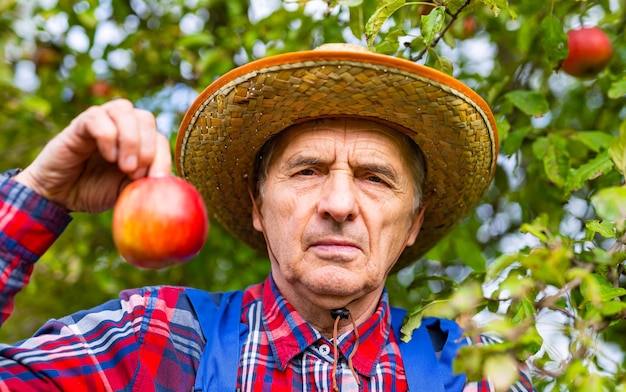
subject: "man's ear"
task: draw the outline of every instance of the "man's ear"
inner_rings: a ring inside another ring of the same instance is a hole
[[[264,228],[262,219],[262,215],[260,209],[262,203],[262,199],[259,192],[256,193],[260,196],[255,197],[252,192],[250,188],[248,188],[249,195],[252,206],[252,220],[253,226],[258,232],[264,233]]]
[[[428,203],[425,203],[420,209],[418,213],[414,215],[411,226],[408,233],[407,238],[406,246],[412,246],[415,242],[421,229],[423,222],[426,209],[427,209]]]

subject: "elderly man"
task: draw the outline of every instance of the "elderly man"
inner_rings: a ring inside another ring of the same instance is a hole
[[[388,274],[423,255],[477,204],[494,174],[498,140],[492,114],[482,99],[455,79],[410,62],[345,46],[329,46],[316,50],[276,56],[238,67],[209,86],[189,109],[180,128],[176,149],[177,171],[201,191],[213,218],[254,249],[267,253],[272,271],[267,279],[242,291],[219,294],[177,287],[153,287],[123,291],[119,299],[46,324],[35,336],[15,345],[0,345],[0,390],[135,391],[242,390],[246,391],[293,390],[320,391],[494,390],[487,380],[473,383],[450,369],[456,351],[467,342],[458,326],[450,320],[428,319],[407,344],[399,340],[402,312],[389,306],[384,286]],[[112,207],[121,188],[134,178],[166,175],[172,170],[168,142],[156,132],[154,118],[122,99],[86,110],[51,141],[28,168],[6,174],[0,182],[0,261],[3,269],[1,305],[3,322],[10,314],[14,295],[26,284],[34,264],[70,221],[67,211],[101,212]],[[516,391],[532,390],[525,367],[521,366]]]

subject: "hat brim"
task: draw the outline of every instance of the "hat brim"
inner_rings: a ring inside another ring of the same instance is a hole
[[[313,50],[279,55],[251,62],[226,73],[206,88],[191,105],[181,124],[177,140],[175,160],[179,174],[197,188],[204,198],[211,216],[236,237],[257,251],[267,254],[265,238],[252,227],[252,206],[248,196],[258,151],[270,137],[297,123],[320,117],[348,116],[365,118],[386,123],[406,133],[423,151],[426,163],[424,198],[430,201],[424,217],[424,222],[416,243],[404,251],[394,269],[403,267],[423,256],[476,206],[488,188],[495,172],[498,148],[497,131],[491,110],[481,97],[457,79],[427,67],[395,57],[362,51]]]

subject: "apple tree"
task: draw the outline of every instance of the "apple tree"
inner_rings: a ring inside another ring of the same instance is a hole
[[[626,391],[625,349],[626,319],[626,189],[623,184],[626,167],[626,7],[621,0],[524,0],[513,2],[505,0],[282,0],[129,0],[35,0],[27,3],[9,0],[0,3],[0,120],[0,147],[3,169],[24,166],[35,156],[44,143],[83,109],[116,97],[126,97],[157,114],[159,129],[174,141],[181,116],[194,97],[219,75],[240,64],[273,54],[312,48],[327,42],[347,42],[368,46],[371,50],[421,63],[457,77],[477,91],[492,106],[499,132],[499,163],[493,184],[477,209],[425,257],[388,279],[392,301],[412,309],[404,330],[415,328],[425,314],[456,318],[470,334],[497,334],[502,343],[464,349],[455,365],[472,379],[488,375],[503,388],[511,383],[515,362],[528,361],[538,390],[571,391]],[[47,319],[100,303],[127,287],[158,284],[181,284],[213,290],[239,289],[264,278],[269,264],[212,222],[208,243],[198,257],[185,264],[160,271],[139,271],[121,260],[111,241],[111,213],[92,216],[77,214],[73,223],[37,265],[31,284],[17,297],[15,312],[0,332],[0,341],[14,341],[29,334]],[[592,36],[598,32],[607,39],[598,41]],[[572,33],[584,27],[596,32]]]
[[[408,278],[410,289],[418,292],[418,304],[407,327],[429,314],[467,320],[466,330],[485,333],[496,331],[504,339],[501,344],[463,351],[458,366],[477,378],[489,373],[505,388],[511,381],[513,365],[518,359],[531,362],[539,389],[571,390],[618,390],[624,384],[622,335],[626,313],[624,278],[624,143],[626,135],[623,106],[626,95],[624,73],[624,10],[615,2],[554,2],[526,1],[514,6],[502,2],[480,1],[434,2],[416,16],[406,1],[381,3],[365,26],[365,39],[378,50],[417,60],[454,75],[476,88],[489,102],[497,119],[501,142],[500,170],[490,191],[474,214],[421,262],[415,265]],[[469,32],[465,27],[468,18],[476,20]],[[594,34],[600,34],[604,40],[594,41]],[[463,28],[461,38],[454,25]],[[394,42],[405,43],[399,50]],[[418,34],[410,33],[418,25]]]

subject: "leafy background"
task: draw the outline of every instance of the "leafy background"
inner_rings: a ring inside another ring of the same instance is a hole
[[[624,352],[626,348],[624,259],[626,199],[623,177],[626,166],[626,36],[626,8],[622,0],[577,1],[571,0],[439,0],[422,2],[355,0],[302,1],[290,0],[138,0],[30,1],[2,0],[0,10],[0,169],[26,166],[48,140],[82,110],[115,97],[125,97],[157,114],[159,129],[174,142],[179,121],[189,102],[214,79],[237,65],[273,54],[312,48],[326,42],[347,42],[370,46],[372,50],[417,61],[456,76],[476,90],[494,109],[500,136],[500,161],[493,185],[474,213],[423,259],[388,279],[392,302],[413,309],[405,329],[415,328],[424,314],[459,318],[469,333],[494,332],[505,339],[500,345],[464,350],[457,365],[473,378],[488,374],[503,388],[511,382],[515,360],[529,360],[538,390],[589,391],[626,391]],[[269,263],[232,238],[213,222],[207,245],[197,257],[186,264],[161,271],[139,271],[121,260],[111,241],[111,213],[96,215],[75,214],[73,223],[38,264],[31,282],[16,299],[16,310],[0,331],[0,341],[12,342],[32,334],[43,322],[114,298],[123,288],[159,284],[187,285],[213,290],[241,288],[265,278]],[[601,27],[613,44],[614,55],[608,67],[593,78],[578,79],[559,71],[559,63],[567,56],[567,31],[583,25]]]

